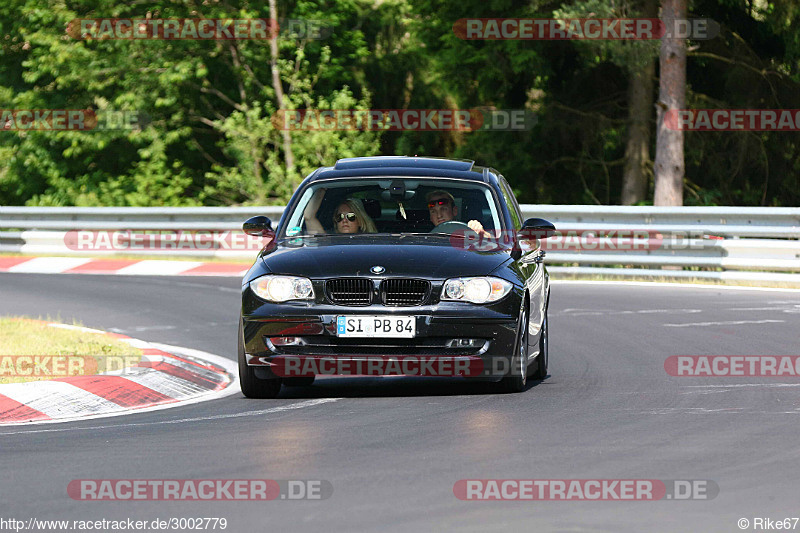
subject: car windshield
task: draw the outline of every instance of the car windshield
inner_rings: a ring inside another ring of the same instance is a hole
[[[430,178],[382,177],[378,178],[352,178],[329,180],[314,183],[303,191],[300,199],[286,219],[282,237],[322,234],[361,233],[434,233],[451,234],[460,229],[467,229],[467,224],[477,220],[486,231],[502,229],[502,219],[493,190],[486,183]]]

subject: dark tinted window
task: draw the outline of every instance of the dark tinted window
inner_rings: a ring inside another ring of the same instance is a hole
[[[497,175],[501,190],[506,203],[515,229],[520,229],[522,224],[522,217],[520,208],[510,187],[504,177],[498,174]]]
[[[376,233],[428,233],[435,227],[430,218],[426,199],[428,194],[440,190],[448,192],[453,196],[457,213],[454,220],[465,223],[471,220],[479,220],[486,230],[503,228],[502,213],[498,212],[497,200],[491,188],[484,183],[462,180],[444,180],[433,178],[377,177],[373,178],[345,178],[333,180],[324,180],[313,184],[301,194],[300,200],[286,219],[285,236],[291,236],[311,233],[304,220],[304,211],[314,192],[324,187],[325,195],[315,214],[324,233],[336,232],[333,216],[338,206],[348,198],[360,203],[361,210],[374,224]],[[402,199],[392,196],[390,186],[397,182],[403,182],[405,193]]]

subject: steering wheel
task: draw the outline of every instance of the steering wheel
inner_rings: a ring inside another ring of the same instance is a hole
[[[444,222],[434,227],[429,233],[449,233],[451,234],[461,229],[470,229],[467,223],[452,220],[450,221]]]

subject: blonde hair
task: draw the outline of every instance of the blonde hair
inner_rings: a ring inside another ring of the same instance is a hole
[[[347,198],[338,205],[342,205],[345,205],[354,213],[359,224],[359,233],[377,233],[376,225],[366,212],[361,201],[353,198]],[[336,211],[338,211],[338,206],[337,207],[333,215],[334,221],[334,227],[336,232],[339,233],[338,229],[338,225],[335,220],[336,216]]]

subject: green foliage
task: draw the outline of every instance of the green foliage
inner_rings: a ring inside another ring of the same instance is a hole
[[[605,62],[610,62],[624,69],[631,70],[642,67],[651,61],[658,58],[660,40],[586,40],[576,42],[576,49],[584,55],[587,62],[597,64]],[[640,0],[624,0],[617,2],[609,2],[605,0],[585,0],[578,2],[572,3],[554,11],[553,16],[559,19],[580,19],[589,18],[612,19],[618,18],[627,19],[645,17]]]
[[[4,36],[0,96],[4,109],[94,109],[99,117],[108,111],[135,110],[148,118],[148,123],[131,130],[53,131],[5,131],[0,138],[0,203],[40,205],[181,205],[286,202],[300,178],[299,174],[344,155],[371,155],[379,151],[379,135],[375,132],[341,132],[291,135],[298,171],[287,171],[279,133],[270,121],[278,106],[272,85],[269,41],[136,40],[72,39],[65,31],[71,20],[81,18],[194,18],[270,18],[267,5],[165,2],[144,8],[94,0],[44,5],[39,0],[16,0],[0,10],[0,34]],[[369,93],[360,87],[361,98],[352,97],[349,71],[369,54],[359,30],[344,30],[323,40],[280,38],[278,67],[289,107],[331,106],[370,108]],[[299,3],[288,10],[282,5],[279,17],[316,19],[345,27],[359,16],[358,4],[341,0],[332,10],[321,4]]]
[[[143,120],[133,129],[97,129],[90,131],[0,131],[0,204],[57,205],[216,205],[285,203],[301,178],[318,166],[333,164],[338,157],[396,154],[466,157],[499,168],[525,202],[560,203],[619,203],[624,157],[630,71],[657,54],[658,42],[592,41],[465,41],[453,34],[453,23],[463,17],[639,17],[644,0],[531,0],[523,3],[512,0],[290,0],[278,2],[279,18],[321,20],[333,31],[324,39],[281,37],[277,65],[287,109],[427,109],[488,107],[534,111],[539,121],[532,130],[519,132],[290,131],[288,135],[295,166],[288,168],[285,133],[274,119],[280,107],[273,84],[269,40],[80,40],[66,34],[69,22],[79,18],[270,18],[268,3],[245,0],[226,3],[195,0],[143,3],[113,3],[106,0],[7,0],[0,4],[0,106],[4,109],[94,109],[99,117],[112,111],[140,111]],[[687,106],[698,108],[800,108],[800,6],[793,2],[753,2],[749,0],[693,0],[690,16],[708,16],[721,24],[717,39],[689,43]],[[800,134],[784,132],[688,132],[686,136],[686,204],[800,205]]]

